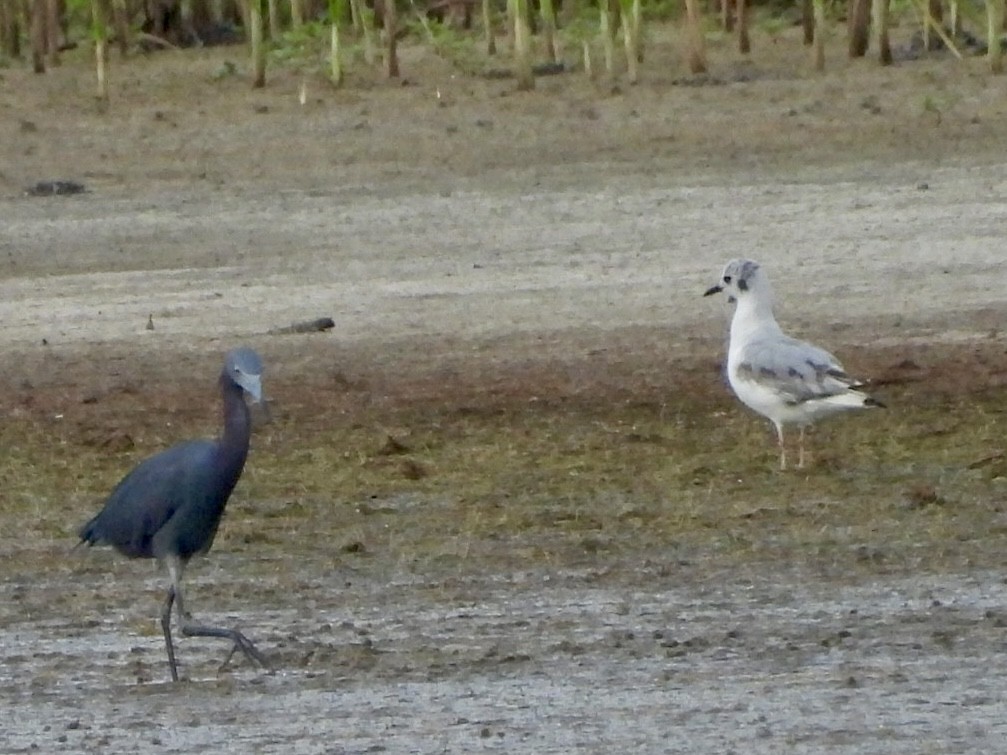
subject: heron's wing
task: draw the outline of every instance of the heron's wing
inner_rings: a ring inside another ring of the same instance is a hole
[[[89,543],[108,543],[129,556],[152,556],[151,539],[168,522],[185,500],[186,495],[199,488],[198,479],[212,472],[215,443],[201,440],[177,445],[145,460],[124,477],[109,496],[102,511],[80,529],[81,539]]]
[[[737,379],[753,382],[781,396],[787,403],[798,404],[813,400],[830,398],[858,387],[862,384],[848,376],[842,366],[832,354],[811,344],[785,336],[777,335],[754,339],[746,345],[741,354],[736,374]]]

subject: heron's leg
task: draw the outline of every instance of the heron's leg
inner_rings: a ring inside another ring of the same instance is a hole
[[[178,558],[168,558],[167,563],[172,577],[174,597],[176,604],[180,630],[183,636],[217,637],[231,640],[233,644],[230,652],[221,667],[225,667],[233,656],[235,652],[240,650],[250,661],[256,662],[265,668],[269,668],[268,662],[258,649],[239,630],[199,625],[192,622],[190,617],[186,614],[183,605],[183,597],[181,587],[181,576],[184,565]]]
[[[180,627],[184,624],[183,613],[183,601],[181,587],[181,581],[184,570],[185,564],[177,555],[169,555],[164,558],[164,562],[168,570],[171,583],[167,599],[162,614],[162,629],[164,630],[170,667],[173,681],[178,682],[177,666],[170,631],[170,615],[173,602],[177,609]]]
[[[227,657],[222,664],[221,668],[226,667],[236,651],[240,651],[250,661],[268,669],[269,665],[267,659],[243,633],[236,629],[205,626],[187,623],[181,626],[181,633],[186,636],[213,637],[227,639],[234,643]]]
[[[804,445],[805,437],[805,426],[801,425],[799,433],[799,453],[798,468],[803,468],[805,463],[805,449]]]
[[[173,555],[164,558],[170,577],[173,597],[176,607],[179,626],[183,625],[185,621],[181,583],[184,570],[185,564],[179,557]]]
[[[177,682],[178,678],[177,667],[174,652],[170,628],[171,608],[176,596],[174,586],[170,586],[168,591],[166,600],[162,609],[161,619],[161,623],[166,645],[168,659],[173,683]]]
[[[786,452],[784,440],[784,433],[782,423],[774,423],[776,428],[778,439],[778,445],[780,452],[780,470],[786,470]]]

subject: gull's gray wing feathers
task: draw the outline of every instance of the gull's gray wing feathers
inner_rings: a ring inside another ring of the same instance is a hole
[[[777,393],[789,404],[795,405],[809,401],[831,398],[859,387],[863,384],[850,377],[836,358],[828,352],[809,343],[785,336],[755,338],[747,344],[742,352],[737,373],[739,379],[751,381]]]

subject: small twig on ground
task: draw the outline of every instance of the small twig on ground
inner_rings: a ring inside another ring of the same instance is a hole
[[[271,329],[268,333],[271,335],[288,334],[294,334],[326,331],[333,328],[335,324],[333,319],[329,317],[322,317],[314,320],[297,322],[285,327]]]

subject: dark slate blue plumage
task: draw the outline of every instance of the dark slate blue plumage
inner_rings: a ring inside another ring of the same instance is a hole
[[[238,630],[193,625],[185,614],[182,604],[181,579],[185,566],[191,558],[210,549],[227,502],[243,470],[249,447],[252,420],[243,395],[260,402],[262,362],[252,349],[242,348],[228,353],[219,381],[223,400],[224,432],[218,441],[198,440],[179,444],[147,459],[131,471],[113,490],[101,511],[80,529],[81,541],[90,544],[109,544],[125,555],[134,558],[155,558],[167,565],[172,583],[161,615],[172,678],[178,680],[170,629],[171,607],[176,604],[182,634],[189,636],[223,637],[234,641],[232,652],[239,649],[249,658],[265,665],[264,658]]]
[[[114,490],[107,501],[104,509],[81,530],[81,539],[90,544],[107,543],[129,557],[159,558],[174,552],[184,559],[206,550],[216,528],[212,513],[222,509],[222,496],[216,492],[214,481],[215,456],[218,444],[208,441],[192,441],[169,449],[144,461],[124,478]],[[211,525],[192,523],[190,518],[192,511],[208,511]]]

